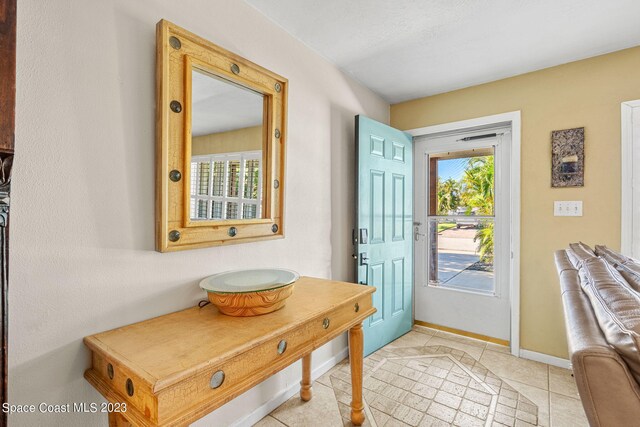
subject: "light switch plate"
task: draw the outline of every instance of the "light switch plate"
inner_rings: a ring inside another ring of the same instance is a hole
[[[583,201],[554,201],[554,216],[583,216]]]

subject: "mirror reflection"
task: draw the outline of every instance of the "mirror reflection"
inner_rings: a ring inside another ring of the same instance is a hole
[[[190,216],[192,220],[262,219],[263,179],[263,151],[264,131],[263,127],[264,95],[200,70],[192,68],[191,145],[191,165]]]

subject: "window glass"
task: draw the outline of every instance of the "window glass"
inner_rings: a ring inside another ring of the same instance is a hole
[[[243,206],[243,219],[252,219],[256,218],[257,209],[257,205],[253,204],[246,204],[246,202]]]
[[[212,196],[223,196],[224,192],[224,161],[213,161],[213,183]]]
[[[254,159],[252,160],[246,160],[245,163],[244,190],[244,199],[258,199],[259,173],[259,160]]]
[[[239,193],[240,177],[240,162],[236,160],[234,161],[228,161],[228,169],[227,180],[228,186],[227,197],[238,197]]]
[[[210,162],[198,162],[198,181],[197,186],[199,195],[209,195],[209,180]]]
[[[226,215],[226,219],[236,219],[238,214],[238,203],[232,202],[227,202]]]
[[[201,156],[197,156],[191,164],[191,178],[190,219],[195,220],[253,219],[262,217],[262,181],[261,170],[262,152],[249,152],[229,153]]]
[[[212,204],[212,212],[211,219],[223,219],[222,215],[223,211],[222,213],[223,202],[219,201],[213,201]]]

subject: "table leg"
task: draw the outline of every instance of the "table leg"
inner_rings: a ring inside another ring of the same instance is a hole
[[[128,421],[121,413],[117,412],[109,412],[108,415],[109,427],[133,427],[133,424]]]
[[[352,424],[359,426],[363,424],[365,418],[362,394],[363,370],[363,335],[362,324],[357,324],[349,330],[349,352],[351,373],[352,391],[351,414],[351,420]]]
[[[310,353],[302,357],[302,379],[301,383],[300,396],[303,401],[307,401],[311,400],[312,396],[311,375],[311,353]]]

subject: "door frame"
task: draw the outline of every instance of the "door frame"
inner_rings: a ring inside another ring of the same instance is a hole
[[[640,146],[640,135],[634,134],[633,129],[633,124],[634,116],[640,116],[640,100],[621,102],[621,252],[626,255],[632,257],[638,257],[640,254],[634,254],[633,249],[633,235],[640,225],[639,221],[634,221],[633,214],[633,208],[640,200],[640,190],[633,188],[633,178],[640,175],[640,164],[634,164],[633,157],[633,149],[634,145]]]
[[[444,132],[449,132],[483,126],[506,125],[511,127],[511,157],[512,173],[509,191],[510,205],[510,247],[511,257],[509,265],[510,293],[510,321],[510,343],[511,355],[520,356],[520,255],[521,187],[521,110],[510,112],[464,120],[417,128],[405,131],[414,137],[421,137]]]

